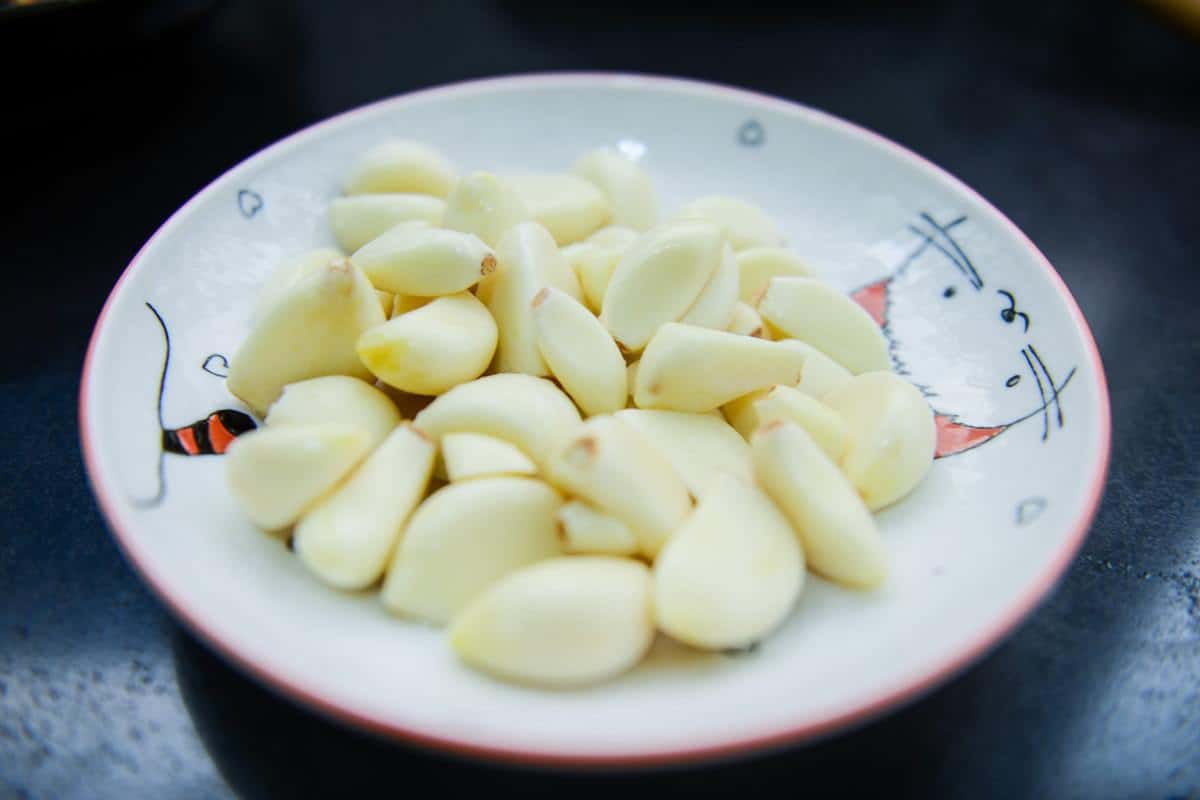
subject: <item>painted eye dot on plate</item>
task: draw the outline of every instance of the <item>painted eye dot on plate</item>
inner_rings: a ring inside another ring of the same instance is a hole
[[[955,287],[952,286],[945,288],[942,294],[943,298],[950,299],[956,295],[956,291]]]
[[[1005,383],[1006,387],[1011,388],[1020,383],[1021,377],[1019,374],[1014,374],[1007,379]]]

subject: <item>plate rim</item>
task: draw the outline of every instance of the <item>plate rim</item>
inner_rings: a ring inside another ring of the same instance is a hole
[[[340,723],[387,738],[469,758],[535,766],[583,768],[642,768],[725,760],[812,741],[844,731],[913,702],[978,661],[1011,634],[1049,594],[1077,554],[1093,522],[1103,495],[1111,454],[1111,410],[1106,374],[1092,331],[1068,287],[1047,258],[1014,222],[967,184],[929,160],[878,133],[806,104],[724,84],[673,77],[621,72],[564,71],[501,76],[444,84],[388,97],[321,119],[251,154],[206,184],[165,220],[130,260],[108,295],[92,330],[81,372],[78,411],[81,448],[88,481],[111,535],[125,559],[174,617],[224,659],[274,693]],[[433,733],[347,709],[241,655],[174,598],[165,577],[154,573],[132,535],[123,528],[117,504],[100,468],[88,415],[95,351],[108,316],[128,277],[150,248],[203,197],[231,175],[328,128],[340,126],[382,108],[453,95],[516,88],[559,88],[563,87],[644,88],[726,99],[805,118],[809,121],[867,141],[914,165],[990,210],[1013,237],[1027,249],[1066,304],[1095,375],[1100,443],[1081,511],[1070,525],[1069,535],[1024,592],[993,625],[976,633],[965,645],[934,668],[804,724],[774,725],[765,731],[710,744],[600,753],[551,751],[484,743]]]

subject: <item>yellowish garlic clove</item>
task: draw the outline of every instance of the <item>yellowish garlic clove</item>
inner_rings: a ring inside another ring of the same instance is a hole
[[[315,270],[281,292],[258,319],[231,359],[227,383],[229,390],[257,412],[263,412],[273,403],[287,384],[325,375],[346,375],[367,379],[371,375],[359,359],[354,346],[362,332],[383,322],[383,315],[374,289],[363,273],[347,259],[337,258]]]
[[[790,521],[801,541],[809,566],[824,577],[853,588],[872,588],[884,582],[887,572],[887,553],[873,517],[854,488],[838,467],[804,429],[792,422],[774,421],[760,428],[751,438],[751,447],[758,481]]]
[[[570,399],[551,381],[522,374],[506,373],[486,376],[458,386],[440,396],[415,416],[414,424],[439,442],[446,433],[473,432],[495,437],[515,445],[544,470],[552,456],[575,432],[581,421],[579,412]]]
[[[573,172],[598,187],[606,196],[610,205],[613,224],[623,226],[638,231],[645,231],[656,224],[658,216],[658,199],[653,183],[637,163],[614,148],[604,147],[590,151],[579,158],[572,167]]]
[[[700,498],[696,509],[666,544],[654,564],[654,606],[658,627],[673,638],[691,646],[714,650],[744,648],[757,642],[775,630],[793,609],[803,585],[805,557],[789,522],[760,488],[731,475],[719,473]]]
[[[326,268],[333,262],[343,257],[338,251],[330,248],[323,248],[294,255],[281,261],[268,276],[258,291],[252,318],[254,324],[261,319],[269,308],[288,290],[309,276]]]
[[[446,228],[473,234],[490,246],[495,247],[506,232],[515,225],[532,219],[530,212],[514,189],[507,181],[487,172],[475,172],[463,178],[449,195],[442,223]]]
[[[427,304],[368,330],[358,340],[357,351],[362,361],[380,380],[400,390],[414,394],[439,395],[458,385],[476,379],[486,370],[496,350],[498,336],[495,322],[483,304],[469,291],[437,298]]]
[[[737,302],[738,278],[737,268],[732,249],[726,244],[721,263],[693,304],[679,321],[684,324],[723,330],[728,328],[733,319]]]
[[[841,460],[842,469],[871,510],[877,510],[890,505],[910,493],[919,483],[932,465],[937,439],[933,413],[925,398],[910,382],[890,372],[876,372],[859,375],[823,396],[823,401],[844,420],[848,434],[848,446]]]
[[[604,295],[616,265],[627,248],[597,244],[590,240],[570,245],[561,251],[576,273],[584,300],[590,310],[597,314],[601,311]]]
[[[351,258],[377,289],[400,294],[425,297],[451,295],[469,289],[496,268],[496,255],[475,235],[448,230],[406,225],[395,228],[372,240],[355,252]]]
[[[827,393],[843,385],[853,377],[850,371],[813,346],[796,339],[780,339],[779,343],[799,351],[804,354],[804,365],[801,378],[796,388],[815,398],[820,399]]]
[[[400,224],[414,224],[418,227],[441,224],[445,209],[445,201],[437,197],[417,194],[362,194],[336,198],[330,204],[328,215],[331,229],[339,247],[348,252],[354,252],[372,240]]]
[[[771,278],[757,305],[760,316],[785,335],[811,345],[854,374],[891,369],[891,362],[886,341],[877,324],[862,307],[833,287],[817,279],[794,277]]]
[[[480,286],[478,294],[494,317],[499,330],[499,342],[495,365],[498,372],[514,372],[540,376],[548,374],[549,370],[539,350],[531,305],[533,298],[542,288],[557,288],[576,300],[582,296],[575,272],[557,247],[549,233],[539,224],[530,222],[514,226],[504,236],[497,247],[498,268]]]
[[[684,219],[702,219],[721,226],[734,250],[740,251],[755,247],[782,245],[783,240],[773,220],[759,207],[739,198],[721,195],[711,195],[696,199],[684,207],[679,216]]]
[[[280,396],[270,407],[263,422],[269,427],[331,423],[344,423],[358,426],[368,434],[370,449],[378,446],[401,421],[401,414],[390,398],[374,386],[357,378],[334,375],[310,379],[285,386]]]
[[[455,620],[450,632],[451,646],[465,663],[506,680],[552,687],[578,686],[606,681],[630,669],[643,658],[654,638],[650,575],[646,565],[633,560],[601,556],[579,556],[546,560],[511,574],[475,601]]]
[[[347,475],[371,448],[368,434],[360,426],[341,423],[311,424],[261,428],[238,437],[228,447],[224,460],[227,483],[232,494],[252,522],[266,530],[279,530],[288,527]]]
[[[736,257],[739,273],[739,299],[746,304],[754,304],[765,289],[771,278],[778,277],[814,277],[814,271],[796,253],[781,247],[753,247],[737,253]]]
[[[691,501],[684,481],[663,454],[648,443],[633,429],[610,414],[591,418],[582,424],[552,460],[547,473],[552,482],[625,523],[637,538],[641,553],[652,558],[691,509]]]
[[[532,312],[538,348],[550,371],[585,414],[591,415],[615,411],[625,407],[628,391],[626,383],[626,365],[611,335],[590,311],[572,297],[557,289],[543,288],[532,300]]]
[[[749,448],[745,440],[719,415],[702,414],[663,410],[626,409],[615,413],[616,417],[639,433],[648,443],[663,454],[683,480],[692,496],[696,497],[721,473],[729,473],[746,482],[753,482],[753,470]]]
[[[309,510],[297,524],[294,535],[294,548],[303,563],[325,583],[340,589],[357,590],[373,585],[383,573],[407,519],[423,497],[432,471],[436,447],[429,438],[406,423],[395,429],[343,484]]]
[[[614,269],[603,300],[600,318],[620,345],[628,352],[641,351],[661,325],[678,320],[688,312],[721,264],[724,251],[724,238],[719,227],[703,221],[685,221],[667,224],[644,234],[621,258]]]
[[[536,475],[537,467],[533,461],[514,445],[502,439],[482,434],[468,432],[446,433],[441,440],[442,461],[447,479],[452,482],[484,477],[491,477],[507,475],[529,476]]]
[[[453,483],[433,493],[413,514],[406,527],[387,574],[381,595],[384,606],[393,612],[439,624],[447,623],[485,590],[511,572],[561,553],[555,516],[563,498],[543,482],[529,478],[497,477]]]
[[[671,323],[662,326],[650,341],[641,357],[635,387],[635,401],[640,408],[659,408],[701,413],[710,411],[754,390],[777,384],[795,384],[800,378],[804,361],[804,353],[776,342],[693,326]]]
[[[531,215],[532,219],[547,229],[560,246],[581,241],[607,224],[610,218],[609,200],[598,188],[580,177],[569,174],[528,174],[510,177],[508,181]]]
[[[838,463],[846,450],[849,435],[848,428],[841,415],[822,402],[795,388],[786,386],[775,386],[767,391],[766,395],[755,404],[760,427],[776,420],[792,421],[806,430],[833,462]]]
[[[448,159],[436,150],[422,143],[408,140],[392,139],[380,143],[363,154],[353,168],[344,188],[346,195],[381,193],[413,193],[445,197],[456,182],[456,171]]]

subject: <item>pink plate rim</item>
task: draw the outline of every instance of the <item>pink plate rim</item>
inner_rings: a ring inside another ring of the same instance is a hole
[[[1087,534],[1103,493],[1111,448],[1111,411],[1103,363],[1089,327],[1065,283],[1043,254],[1011,220],[954,176],[904,147],[852,123],[801,104],[742,89],[686,79],[622,73],[561,72],[488,78],[424,89],[362,106],[313,124],[265,148],[224,173],[190,199],[160,226],[129,263],[112,289],[98,317],[86,353],[80,383],[79,416],[82,450],[88,479],[121,551],[170,611],[195,634],[226,659],[273,690],[335,720],[375,734],[472,758],[528,765],[585,768],[641,768],[729,758],[813,740],[854,726],[912,701],[971,665],[1007,636],[1050,592],[1074,557]],[[273,672],[270,665],[249,661],[207,627],[196,612],[177,603],[164,576],[155,573],[136,541],[125,529],[113,493],[99,468],[88,412],[95,349],[109,312],[123,285],[149,248],[211,188],[233,173],[334,124],[343,123],[385,105],[399,105],[443,96],[517,88],[548,88],[565,86],[648,88],[730,99],[749,105],[795,115],[881,146],[898,158],[912,162],[993,211],[1034,256],[1064,300],[1083,338],[1096,380],[1101,440],[1100,457],[1093,463],[1087,500],[1073,524],[1070,536],[1029,587],[1004,616],[934,668],[815,721],[772,729],[714,744],[658,750],[600,754],[551,752],[515,748],[502,743],[482,744],[405,727],[385,719],[355,712],[325,700],[319,693]]]

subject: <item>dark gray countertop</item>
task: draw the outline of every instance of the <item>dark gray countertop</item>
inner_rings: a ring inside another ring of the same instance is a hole
[[[98,4],[66,20],[0,21],[5,107],[0,229],[5,354],[0,371],[0,798],[328,797],[432,787],[541,793],[621,790],[639,780],[681,791],[795,796],[823,785],[853,794],[1025,797],[1200,797],[1200,414],[1200,202],[1200,38],[1189,38],[1136,5],[1103,2],[919,3],[899,12],[880,2],[806,3],[787,13],[753,11],[756,4],[667,3],[646,1],[573,12],[521,3],[238,3]],[[1115,419],[1111,479],[1092,533],[1058,589],[1007,642],[951,683],[877,722],[813,746],[712,768],[639,776],[573,777],[476,766],[373,740],[319,719],[243,678],[178,627],[120,558],[87,487],[79,454],[76,409],[78,375],[89,331],[109,288],[138,247],[175,208],[217,174],[271,141],[332,113],[410,89],[484,75],[555,69],[620,69],[711,79],[796,99],[863,124],[927,156],[978,189],[1030,235],[1062,273],[1092,325],[1109,375]]]

